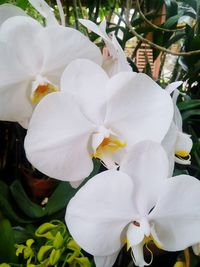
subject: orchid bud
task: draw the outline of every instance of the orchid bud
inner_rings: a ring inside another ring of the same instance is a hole
[[[45,246],[41,246],[39,251],[37,255],[37,258],[39,262],[43,261],[48,255],[48,254],[53,247],[49,245],[43,245]]]
[[[58,232],[55,237],[54,241],[53,242],[53,247],[56,249],[58,249],[62,247],[63,243],[63,241],[64,241],[62,236],[60,232]]]
[[[35,235],[38,237],[44,237],[48,239],[53,239],[54,237],[50,231],[57,227],[57,226],[51,223],[45,223],[43,224],[36,230]]]
[[[61,250],[59,250],[53,249],[50,255],[49,259],[49,263],[53,266],[58,262],[62,253]]]
[[[198,243],[192,246],[193,251],[196,256],[200,256],[200,243]]]

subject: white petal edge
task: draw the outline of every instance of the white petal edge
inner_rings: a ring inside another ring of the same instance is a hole
[[[58,23],[53,12],[53,9],[43,0],[28,0],[31,5],[46,19],[47,25],[58,25]]]
[[[146,216],[155,204],[157,199],[159,190],[162,185],[164,179],[168,177],[169,168],[169,164],[167,156],[164,150],[161,145],[155,142],[151,141],[143,141],[133,146],[132,148],[126,155],[120,166],[120,170],[128,174],[132,178],[135,185],[137,189],[135,193],[134,197],[138,210],[142,216]]]
[[[79,103],[81,107],[84,114],[91,120],[95,123],[99,124],[103,124],[105,116],[106,108],[107,91],[106,85],[109,79],[107,75],[103,69],[98,65],[90,60],[84,59],[76,59],[69,64],[62,75],[61,80],[61,91],[66,91],[75,95],[79,99]]]
[[[14,16],[27,16],[27,14],[20,8],[10,4],[4,4],[0,5],[0,27],[2,23],[7,19]]]
[[[49,176],[57,179],[69,181],[78,181],[87,177],[92,170],[93,166],[92,159],[88,150],[88,144],[91,133],[95,130],[95,126],[88,121],[81,112],[76,102],[72,96],[62,92],[58,92],[56,93],[52,93],[48,95],[39,102],[31,119],[25,140],[25,149],[28,160],[39,170]]]
[[[85,36],[80,32],[74,29],[68,27],[58,26],[51,26],[44,28],[44,32],[41,33],[45,44],[45,51],[44,49],[45,57],[44,62],[42,68],[44,73],[50,75],[50,74],[54,75],[54,73],[57,69],[60,73],[60,75],[68,64],[75,59],[80,58],[84,58],[89,59],[93,61],[99,65],[101,65],[103,60],[100,49]],[[58,41],[55,47],[55,40],[59,40]]]
[[[163,182],[163,185],[159,192],[159,197],[154,209],[149,215],[149,220],[154,224],[154,228],[158,237],[162,244],[164,250],[171,251],[175,251],[182,250],[194,244],[199,242],[200,238],[200,230],[199,226],[200,222],[200,182],[195,178],[191,176],[187,175],[180,175],[168,179]]]
[[[86,251],[95,256],[107,256],[117,252],[123,245],[125,241],[125,228],[132,218],[137,216],[133,201],[133,184],[131,179],[124,173],[117,171],[105,171],[95,176],[84,185],[71,200],[68,205],[65,219],[69,230],[75,241]]]
[[[184,83],[181,81],[177,81],[172,83],[171,83],[164,89],[170,94],[182,84]]]
[[[105,122],[114,132],[121,133],[124,139],[127,143],[127,145],[131,146],[143,140],[151,140],[160,143],[166,134],[172,121],[173,113],[173,106],[171,98],[168,93],[161,88],[150,78],[146,75],[141,73],[137,74],[129,72],[121,72],[110,79],[107,85],[108,91],[111,92],[111,96],[108,102],[106,118]]]

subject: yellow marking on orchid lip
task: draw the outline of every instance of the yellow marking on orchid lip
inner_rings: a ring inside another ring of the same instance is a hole
[[[50,93],[59,91],[59,89],[50,84],[46,84],[42,85],[39,85],[34,92],[31,98],[31,100],[33,103],[37,103],[45,96]]]
[[[176,152],[175,150],[175,155],[181,157],[187,157],[191,154],[187,151],[183,150],[177,150]]]
[[[173,267],[186,267],[186,266],[185,262],[181,261],[182,260],[178,260],[174,265]]]
[[[126,240],[127,248],[127,252],[131,247],[131,245],[128,239]]]
[[[146,237],[145,235],[144,241],[145,243],[149,243],[149,242],[153,241],[153,242],[156,246],[157,248],[162,249],[162,245],[157,241],[155,240],[151,234],[149,235],[151,236]]]
[[[91,155],[93,156],[92,157],[96,158],[100,158],[103,152],[105,151],[110,152],[114,152],[118,149],[126,146],[126,143],[123,142],[118,139],[110,138],[104,138],[100,145],[97,148],[95,153]]]
[[[122,240],[122,244],[126,245],[127,249],[127,252],[131,247],[131,245],[127,237]]]

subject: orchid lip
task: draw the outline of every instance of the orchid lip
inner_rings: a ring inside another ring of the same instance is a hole
[[[32,86],[31,99],[32,103],[37,103],[45,96],[50,93],[59,91],[60,90],[45,77],[40,75],[37,75],[35,80],[32,82]]]
[[[98,127],[97,131],[93,134],[92,139],[92,147],[94,152],[92,155],[92,157],[101,159],[102,158],[103,158],[105,154],[109,154],[111,155],[116,152],[119,148],[122,148],[126,146],[126,143],[120,140],[117,135],[112,130],[107,128],[103,125],[102,125]]]

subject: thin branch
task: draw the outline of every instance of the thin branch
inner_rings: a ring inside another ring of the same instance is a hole
[[[136,46],[132,53],[131,57],[132,61],[136,56],[137,51],[140,47],[142,43],[142,41],[139,41]]]
[[[69,4],[67,0],[65,0],[66,12],[66,19],[65,17],[66,26],[69,26],[70,24],[70,15]]]
[[[97,0],[96,5],[96,9],[94,17],[94,21],[96,24],[97,18],[98,20],[100,6],[101,2],[101,0]]]
[[[184,250],[184,254],[185,258],[186,267],[190,267],[190,256],[189,249],[188,248]]]
[[[83,17],[84,19],[83,9],[82,5],[81,0],[78,0],[78,4],[80,11],[82,19]]]
[[[132,27],[129,21],[126,18],[126,21],[123,20],[126,24],[129,29],[134,36],[135,36],[141,41],[148,44],[152,47],[159,50],[172,55],[179,56],[189,56],[193,55],[200,54],[200,50],[195,50],[188,52],[176,52],[169,50],[171,49],[165,49],[167,48],[158,45],[145,38],[136,32]]]
[[[120,24],[123,19],[123,15],[125,10],[124,11],[124,6],[123,8],[122,6],[121,11],[118,22],[117,23],[117,27],[115,31],[115,34],[117,37],[118,33]]]
[[[75,21],[76,29],[79,30],[79,25],[78,18],[79,20],[78,16],[77,5],[77,1],[75,0],[73,0],[73,6]]]
[[[184,26],[180,28],[174,29],[166,29],[158,26],[153,23],[149,20],[147,18],[143,12],[142,11],[140,7],[140,5],[139,0],[136,0],[136,4],[137,4],[138,11],[140,15],[143,19],[145,21],[153,28],[157,30],[163,31],[166,32],[173,32],[171,33],[182,30],[182,29],[186,27]]]
[[[151,47],[155,47],[154,48],[169,54],[177,56],[189,56],[193,55],[200,54],[200,50],[195,50],[188,52],[174,52],[169,49],[167,49],[164,47],[158,45],[143,37],[134,30],[130,24],[127,24],[127,25],[129,29],[137,38],[145,43],[149,44]]]
[[[107,18],[107,22],[110,22],[115,9],[116,4],[117,0],[114,0],[112,5],[110,9],[110,11]]]

